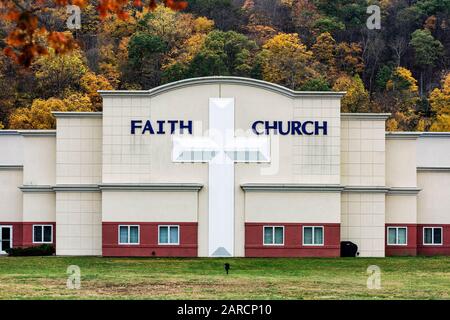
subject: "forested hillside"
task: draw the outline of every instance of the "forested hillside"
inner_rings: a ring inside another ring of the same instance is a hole
[[[450,131],[450,0],[191,0],[184,10],[175,11],[160,5],[155,10],[128,5],[128,19],[121,19],[114,15],[101,19],[97,9],[98,1],[89,1],[89,5],[82,9],[80,30],[68,30],[66,26],[67,10],[47,0],[47,8],[39,17],[41,23],[55,30],[71,32],[78,45],[63,55],[52,50],[33,59],[29,68],[13,61],[6,50],[0,54],[0,128],[50,128],[56,125],[50,114],[51,110],[84,111],[101,111],[101,99],[96,91],[100,89],[149,89],[165,83],[192,77],[219,75],[243,76],[266,80],[297,90],[328,90],[347,91],[342,104],[342,112],[391,112],[392,116],[387,123],[387,130]],[[365,11],[373,3],[381,8],[381,29],[369,30],[365,23],[370,15]],[[3,40],[11,31],[13,24],[3,19],[0,23],[0,46],[5,49],[7,44]]]

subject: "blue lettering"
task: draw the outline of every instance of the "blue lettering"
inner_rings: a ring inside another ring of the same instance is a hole
[[[183,133],[184,129],[188,129],[189,134],[192,134],[192,120],[188,120],[187,123],[188,121],[187,125],[185,125],[183,120],[181,120],[180,123],[180,133]]]
[[[154,131],[152,126],[150,120],[147,120],[144,127],[142,131],[142,134],[145,134],[147,130],[150,134],[154,134]]]
[[[159,120],[157,121],[158,125],[158,129],[157,133],[158,135],[161,134],[165,134],[164,127],[164,125],[165,121],[163,120]]]
[[[293,121],[292,124],[292,129],[291,134],[294,135],[302,135],[301,126],[301,122],[299,121]]]
[[[138,128],[142,128],[141,123],[142,125],[142,121],[140,120],[131,120],[131,134],[135,134],[136,129]]]
[[[269,121],[265,121],[264,123],[265,127],[265,134],[268,135],[270,130],[274,130],[274,133],[277,134],[278,130],[278,123],[276,121],[272,124],[274,125],[270,125]]]
[[[301,129],[302,127],[302,132],[307,135],[313,135],[314,133],[315,132],[309,131],[308,133],[306,126],[310,124],[311,125],[315,124],[311,121],[305,121],[305,123],[304,121],[302,125]]]
[[[323,135],[327,135],[327,121],[323,121],[323,122],[322,126],[320,126],[318,121],[315,121],[315,135],[318,135],[319,134],[319,130],[323,129]]]
[[[262,121],[255,121],[252,125],[252,131],[257,135],[261,135],[262,133],[257,130],[257,125],[259,124],[263,125],[265,123]]]

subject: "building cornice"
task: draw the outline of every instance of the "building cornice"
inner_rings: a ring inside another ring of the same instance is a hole
[[[385,186],[345,186],[343,192],[351,192],[370,193],[386,193],[391,189]]]
[[[259,88],[278,93],[290,97],[328,97],[341,98],[346,92],[320,91],[297,91],[272,83],[260,80],[248,78],[227,76],[212,76],[210,77],[203,77],[187,79],[182,80],[170,83],[148,90],[135,90],[131,91],[127,90],[100,90],[98,91],[102,97],[115,96],[141,96],[152,97],[173,90],[196,85],[221,84],[232,84],[241,85]]]
[[[417,171],[424,172],[450,172],[450,167],[417,167]]]
[[[385,135],[386,139],[389,140],[415,140],[419,138],[422,134],[421,132],[386,132]]]
[[[56,130],[18,130],[18,133],[23,136],[29,137],[29,136],[33,137],[52,136],[56,136]]]
[[[90,184],[84,185],[80,184],[80,185],[57,184],[51,188],[56,192],[99,192],[100,190],[97,184]]]
[[[0,136],[16,136],[20,135],[18,131],[16,130],[0,130]]]
[[[0,136],[50,136],[56,136],[56,130],[41,130],[35,129],[37,130],[0,130]]]
[[[195,183],[159,183],[127,184],[118,183],[116,184],[100,184],[99,189],[103,191],[195,191],[197,192],[203,188],[203,184]]]
[[[388,191],[388,195],[417,195],[422,189],[415,187],[390,187]]]
[[[279,184],[273,183],[269,184],[263,183],[246,183],[241,185],[241,187],[244,191],[249,192],[274,191],[272,192],[340,192],[343,190],[343,186],[339,185],[328,185],[298,184]]]
[[[25,193],[43,193],[54,192],[54,190],[53,186],[47,185],[24,185],[19,187],[20,190]]]
[[[102,118],[102,112],[62,112],[54,111],[52,113],[55,118]]]
[[[361,120],[372,121],[379,120],[384,121],[388,119],[391,115],[390,113],[341,113],[341,120]]]
[[[23,170],[23,165],[14,165],[4,164],[0,164],[0,170]]]
[[[421,137],[432,138],[450,138],[450,132],[422,132],[421,135]]]

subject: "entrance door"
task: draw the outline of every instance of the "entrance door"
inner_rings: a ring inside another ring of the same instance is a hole
[[[6,254],[6,251],[4,250],[11,248],[12,246],[12,226],[0,226],[0,254]]]

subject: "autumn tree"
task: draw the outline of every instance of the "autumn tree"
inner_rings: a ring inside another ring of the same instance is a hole
[[[0,0],[0,16],[9,23],[12,27],[5,39],[6,46],[4,49],[4,53],[16,62],[27,67],[31,65],[34,60],[40,56],[47,54],[50,48],[57,54],[63,54],[71,51],[78,46],[71,32],[64,32],[53,30],[49,30],[43,18],[44,13],[48,11],[49,7],[60,7],[68,5],[75,5],[85,9],[88,6],[89,0],[53,0],[55,1],[43,0],[30,1],[22,0]],[[141,7],[145,4],[149,9],[154,10],[157,6],[157,0],[99,0],[97,8],[100,18],[104,18],[112,14],[123,20],[127,19],[129,16],[128,10],[130,6]],[[162,0],[161,3],[170,8],[176,10],[186,9],[187,1],[169,0]]]
[[[432,111],[436,114],[436,118],[431,126],[430,131],[450,131],[450,72],[444,78],[442,82],[442,89],[437,88],[432,91],[429,99]]]
[[[312,66],[313,62],[313,54],[300,40],[297,34],[288,34],[280,33],[268,41],[263,47],[261,54],[263,79],[267,81],[277,83],[293,89],[301,87],[308,79],[318,76]]]
[[[82,111],[86,112],[93,111],[93,107],[90,101],[89,97],[78,94],[74,94],[64,99],[51,98],[46,100],[40,99],[34,100],[30,108],[25,107],[16,109],[10,116],[9,121],[9,127],[12,129],[50,129],[56,127],[56,120],[51,113],[53,111]]]
[[[32,65],[37,83],[37,89],[39,93],[39,96],[45,99],[52,97],[62,98],[72,92],[80,90],[80,81],[83,76],[88,70],[83,56],[81,51],[76,50],[70,53],[62,55],[58,55],[52,51],[47,55],[39,57]]]
[[[358,75],[351,77],[347,75],[343,75],[337,79],[333,87],[333,91],[346,91],[345,95],[341,101],[341,108],[342,112],[369,112],[369,95],[365,88],[363,83],[361,79]]]

